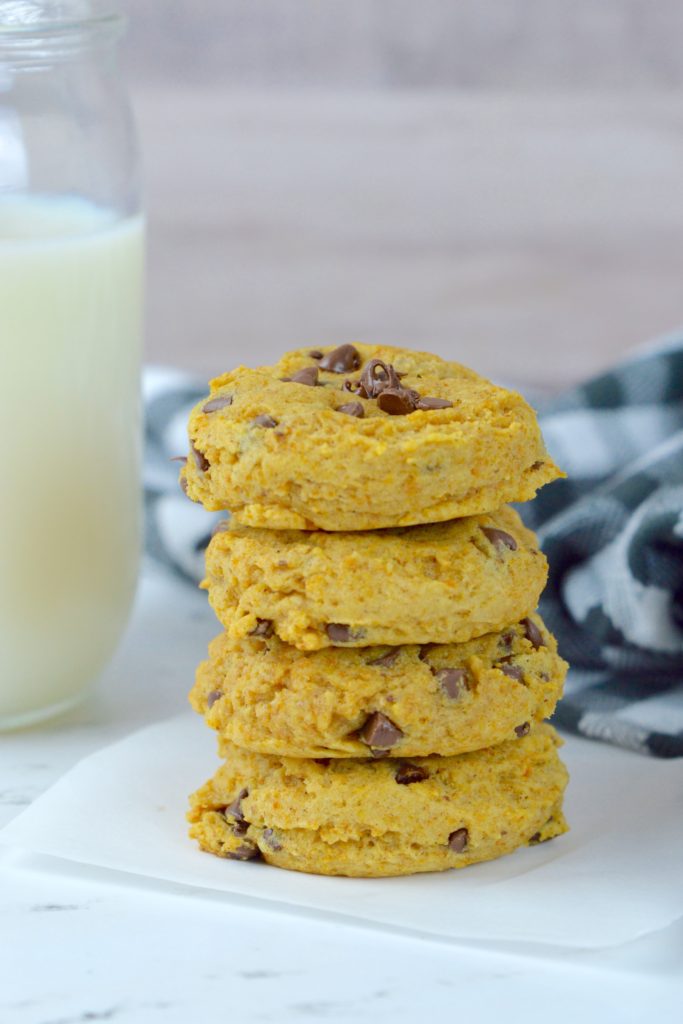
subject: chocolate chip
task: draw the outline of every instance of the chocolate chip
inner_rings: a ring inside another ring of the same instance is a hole
[[[358,418],[364,418],[365,413],[364,408],[360,401],[346,403],[339,407],[336,411]]]
[[[523,679],[523,671],[521,667],[509,664],[499,664],[496,666],[503,674],[516,681],[521,682]]]
[[[543,467],[545,463],[541,460],[540,460],[533,463],[530,468],[530,471],[536,471]]]
[[[290,377],[282,378],[283,382],[293,382],[308,386],[316,386],[318,383],[318,368],[314,366],[310,366],[299,370]]]
[[[184,464],[188,463],[187,462],[187,456],[175,456],[170,458],[169,462],[178,462]]]
[[[331,762],[331,758],[315,758],[314,762],[324,767],[329,767]]]
[[[231,405],[233,401],[233,395],[222,395],[209,400],[203,407],[202,411],[205,413],[211,413]]]
[[[463,669],[444,668],[433,672],[445,696],[453,700],[457,700],[467,688],[467,672]]]
[[[375,398],[388,389],[399,391],[403,390],[398,374],[393,366],[378,359],[373,359],[367,365],[362,373],[358,383],[361,396],[367,398]]]
[[[536,844],[540,842],[541,838],[541,832],[537,832],[529,838],[529,844]]]
[[[224,813],[232,817],[237,821],[244,821],[244,815],[241,808],[241,801],[247,797],[248,797],[248,789],[244,788],[231,803],[225,807]]]
[[[263,619],[257,618],[257,624],[250,632],[248,636],[266,638],[272,636],[274,630],[272,621],[268,619]]]
[[[530,722],[525,722],[515,728],[515,734],[520,738],[521,738],[529,734],[530,730]]]
[[[514,639],[514,634],[510,633],[505,633],[500,637],[499,646],[504,650],[510,650]]]
[[[247,842],[227,854],[227,858],[230,859],[240,861],[247,861],[257,859],[261,856],[260,851],[254,843]]]
[[[374,712],[368,718],[358,733],[358,738],[369,747],[382,751],[388,751],[399,742],[403,736],[403,732],[386,716],[381,712]]]
[[[526,637],[535,649],[545,646],[544,636],[534,622],[530,618],[526,618],[521,621],[521,624],[524,628]]]
[[[450,850],[456,853],[462,852],[467,848],[469,837],[468,830],[465,828],[459,828],[451,833],[448,838],[448,846]]]
[[[362,630],[353,630],[349,625],[336,623],[331,623],[326,626],[326,632],[329,639],[335,644],[339,644],[346,643],[358,640],[362,638],[364,634]]]
[[[197,449],[193,443],[191,443],[191,451],[194,457],[196,464],[200,471],[205,472],[210,468],[210,464],[204,454]]]
[[[489,527],[480,527],[483,533],[496,549],[500,550],[507,548],[513,551],[517,550],[518,545],[516,541],[511,535],[504,531],[497,528]]]
[[[249,822],[245,820],[236,821],[235,822],[232,828],[233,835],[240,837],[246,835],[247,832],[250,826]]]
[[[212,690],[207,694],[206,701],[207,707],[208,709],[212,708],[215,703],[221,698],[223,694],[221,690]]]
[[[436,643],[427,643],[422,645],[421,646],[418,655],[419,660],[426,661],[430,653],[434,648],[438,646]]]
[[[407,763],[399,766],[395,776],[395,781],[399,784],[404,785],[408,785],[422,781],[428,778],[428,773],[423,767]]]
[[[261,414],[254,419],[251,424],[253,426],[257,426],[270,429],[275,427],[278,425],[278,421],[268,414]]]
[[[395,663],[399,656],[401,649],[399,646],[391,649],[386,653],[366,663],[370,666],[383,667],[390,667]]]
[[[336,373],[346,373],[356,370],[360,367],[362,360],[360,354],[354,346],[350,344],[345,344],[336,348],[323,357],[320,363],[320,368],[325,371]]]
[[[322,359],[324,354],[322,351],[315,349],[308,352],[308,356],[313,359],[318,360]]]
[[[426,397],[421,397],[417,403],[417,409],[422,410],[434,410],[454,407],[452,402],[448,400],[435,397]]]
[[[267,828],[263,830],[262,837],[264,841],[272,851],[276,852],[281,850],[282,846],[278,840],[273,829],[271,828]]]
[[[387,388],[380,393],[377,398],[377,403],[379,408],[390,415],[407,415],[413,412],[417,408],[418,394],[413,390],[401,388]]]

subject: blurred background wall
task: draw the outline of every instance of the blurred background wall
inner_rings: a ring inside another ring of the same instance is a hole
[[[143,141],[151,232],[148,358],[190,367],[205,376],[239,362],[259,363],[294,345],[359,340],[392,342],[435,350],[498,377],[552,387],[574,381],[614,361],[631,346],[680,324],[683,274],[683,3],[676,0],[242,0],[129,0],[122,4],[131,19],[126,62]]]

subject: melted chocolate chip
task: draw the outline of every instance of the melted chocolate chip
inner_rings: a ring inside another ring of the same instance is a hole
[[[523,671],[521,667],[510,664],[503,664],[501,663],[496,666],[503,674],[516,681],[521,682],[523,681]]]
[[[465,669],[444,668],[433,672],[445,696],[453,700],[457,700],[467,688],[467,673]]]
[[[207,694],[206,701],[207,707],[208,709],[212,708],[215,703],[221,698],[223,694],[221,690],[212,690]]]
[[[482,532],[497,550],[502,550],[506,548],[513,551],[517,550],[518,545],[516,541],[511,535],[504,531],[497,528],[489,527],[481,527]]]
[[[235,821],[232,830],[234,836],[240,837],[246,835],[251,824],[245,820],[240,821]]]
[[[462,852],[467,848],[469,837],[468,830],[465,828],[459,828],[451,833],[448,838],[448,846],[450,850],[456,853]]]
[[[428,643],[421,645],[418,655],[419,660],[426,661],[431,651],[439,645],[433,643]]]
[[[244,821],[244,815],[241,808],[241,801],[247,797],[248,797],[248,789],[244,788],[231,803],[225,807],[224,813],[232,817],[237,821]]]
[[[268,414],[261,414],[252,421],[251,425],[269,429],[276,427],[278,425],[278,421]]]
[[[537,832],[529,838],[529,844],[538,844],[541,840],[541,832]]]
[[[322,370],[335,373],[347,373],[357,370],[360,366],[362,361],[360,354],[354,346],[350,344],[345,344],[338,347],[323,357],[319,365]]]
[[[317,758],[313,759],[315,763],[328,768],[331,762],[331,758]]]
[[[368,398],[376,398],[387,389],[402,390],[400,379],[393,366],[378,359],[373,359],[367,365],[361,375],[359,383],[359,390],[362,396]]]
[[[318,360],[322,359],[324,354],[323,352],[317,349],[308,351],[308,356],[313,359]]]
[[[368,718],[358,733],[358,738],[368,746],[381,752],[389,750],[397,744],[403,736],[403,732],[386,716],[381,712],[374,712]]]
[[[178,462],[184,464],[188,463],[187,462],[187,456],[175,456],[170,458],[169,462]]]
[[[520,738],[521,738],[529,734],[530,730],[530,722],[525,722],[515,728],[515,734]]]
[[[530,471],[536,471],[543,467],[544,463],[542,460],[540,460],[533,463],[530,468]]]
[[[261,855],[257,846],[253,843],[247,842],[227,854],[227,858],[230,859],[240,861],[247,861],[257,859],[259,859]]]
[[[360,401],[346,403],[340,407],[335,411],[342,413],[358,418],[364,418],[364,408]]]
[[[364,634],[362,630],[353,630],[349,625],[336,623],[331,623],[326,626],[326,632],[329,639],[335,644],[347,643],[361,639]]]
[[[508,651],[511,649],[514,638],[514,634],[510,633],[504,633],[500,638],[499,644],[502,649]]]
[[[202,411],[205,413],[211,413],[231,405],[233,401],[233,395],[221,395],[209,400],[203,407]]]
[[[277,836],[272,828],[267,828],[263,830],[262,837],[264,841],[272,851],[276,852],[281,850],[282,846],[278,840]]]
[[[366,663],[370,666],[383,667],[387,668],[393,666],[399,656],[401,650],[400,646],[395,648],[391,649],[386,653]]]
[[[191,451],[197,466],[200,471],[205,472],[210,468],[210,464],[204,454],[197,449],[193,443],[191,443]]]
[[[399,766],[395,776],[395,780],[398,784],[407,785],[423,781],[428,778],[428,773],[423,767],[407,763]]]
[[[526,637],[535,649],[545,646],[545,641],[543,635],[535,623],[530,618],[526,618],[521,621],[521,625],[524,627]]]
[[[318,383],[318,368],[314,366],[310,366],[299,370],[290,377],[282,378],[283,382],[293,382],[308,386],[316,386]]]
[[[417,403],[417,409],[422,410],[435,410],[449,408],[453,407],[453,402],[441,398],[424,396],[426,397],[420,397]]]
[[[396,388],[387,388],[380,393],[377,398],[377,403],[379,408],[390,415],[407,415],[416,410],[419,397],[417,392],[410,389],[400,387]]]
[[[273,632],[273,622],[268,619],[257,619],[257,624],[250,632],[248,636],[266,638],[272,636]]]

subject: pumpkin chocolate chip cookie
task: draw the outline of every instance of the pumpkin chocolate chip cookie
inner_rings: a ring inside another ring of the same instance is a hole
[[[561,694],[567,664],[558,655],[555,641],[538,616],[532,616],[499,632],[455,645],[432,644],[354,649],[328,648],[312,652],[300,651],[266,632],[238,641],[223,633],[210,644],[209,659],[200,665],[189,701],[222,738],[254,751],[300,758],[345,758],[456,755],[524,736],[534,724],[551,715]]]
[[[560,741],[551,726],[540,725],[523,738],[455,758],[439,757],[411,759],[308,761],[262,755],[223,744],[225,762],[210,781],[191,797],[190,834],[204,850],[225,858],[241,861],[261,859],[283,868],[325,875],[390,876],[458,868],[499,857],[567,831],[561,808],[567,773],[555,750]]]
[[[536,607],[547,576],[547,564],[533,533],[524,527],[517,513],[507,506],[494,513],[436,524],[369,532],[268,531],[227,523],[215,534],[207,550],[205,587],[216,616],[234,639],[269,632],[304,651],[331,646],[362,646],[427,642],[456,643],[497,630],[528,615]]]
[[[495,510],[507,502],[532,499],[538,488],[562,475],[546,452],[534,412],[520,394],[495,386],[467,368],[432,355],[397,348],[357,344],[318,350],[303,349],[288,354],[275,366],[252,369],[241,367],[212,381],[210,395],[195,407],[189,421],[190,455],[180,477],[189,496],[211,510],[229,509],[240,524],[275,529],[364,530],[436,522]]]

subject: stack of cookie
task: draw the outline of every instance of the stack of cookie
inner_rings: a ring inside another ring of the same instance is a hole
[[[208,548],[206,589],[223,629],[198,673],[190,703],[218,733],[223,765],[191,799],[191,834],[207,852],[238,860],[263,859],[279,867],[325,874],[383,876],[467,866],[565,832],[561,806],[567,775],[557,753],[558,737],[545,722],[560,697],[566,666],[535,608],[548,571],[535,537],[506,502],[530,500],[540,486],[560,475],[545,449],[534,413],[520,395],[495,386],[463,367],[426,354],[385,347],[345,345],[333,350],[302,350],[287,354],[276,367],[240,368],[211,382],[211,394],[191,413],[191,452],[180,479],[189,496],[211,510],[229,510],[232,517],[217,530]]]

